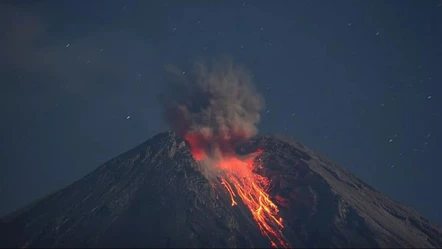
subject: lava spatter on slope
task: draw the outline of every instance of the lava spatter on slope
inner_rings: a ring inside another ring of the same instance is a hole
[[[192,133],[192,136],[186,136],[194,159],[201,162],[206,166],[211,168],[211,172],[217,172],[217,177],[222,185],[230,196],[232,206],[238,205],[237,198],[239,197],[250,211],[262,234],[268,238],[272,246],[276,248],[290,248],[290,244],[285,238],[282,232],[284,227],[283,220],[279,215],[279,210],[276,204],[270,198],[268,193],[269,187],[269,180],[262,176],[254,172],[255,168],[259,168],[259,161],[254,159],[264,151],[262,149],[243,158],[233,154],[225,156],[220,156],[215,159],[207,157],[207,153],[200,147],[201,143],[194,141],[200,141],[203,139],[195,139],[196,133]]]
[[[221,181],[230,194],[232,202],[232,207],[235,203],[235,189],[242,201],[252,213],[253,217],[260,229],[261,233],[269,239],[273,247],[277,248],[281,247],[285,248],[289,248],[290,244],[284,237],[282,230],[284,228],[283,219],[279,216],[279,212],[278,208],[270,198],[268,193],[269,187],[269,181],[264,177],[257,174],[253,173],[254,168],[254,164],[253,160],[242,161],[236,158],[231,158],[220,161],[218,164],[223,172]]]

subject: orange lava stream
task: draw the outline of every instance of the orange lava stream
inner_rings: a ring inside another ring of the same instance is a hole
[[[235,200],[236,195],[233,189],[235,189],[241,199],[251,212],[255,221],[260,229],[261,233],[269,239],[273,247],[277,248],[279,247],[290,248],[290,244],[284,237],[282,233],[283,221],[278,215],[279,211],[277,206],[271,201],[269,196],[267,193],[269,186],[269,182],[266,178],[254,173],[253,172],[253,158],[243,161],[237,158],[232,157],[232,158],[222,160],[218,165],[223,171],[225,176],[221,178],[221,184],[225,187],[231,198],[233,206],[237,204]]]
[[[262,164],[256,165],[254,163],[256,156],[263,151],[260,150],[245,159],[234,156],[221,156],[221,158],[209,158],[206,149],[211,140],[215,142],[226,142],[228,138],[213,137],[206,134],[189,132],[185,136],[185,140],[189,142],[192,154],[195,160],[200,161],[208,160],[213,167],[218,171],[221,183],[230,195],[232,207],[238,204],[236,199],[238,196],[251,212],[262,234],[270,240],[272,246],[276,248],[282,247],[285,248],[290,248],[290,244],[285,238],[282,232],[284,227],[282,218],[278,216],[279,210],[277,206],[273,203],[268,194],[269,187],[269,183],[268,179],[253,172],[255,166],[262,168]]]
[[[229,194],[231,198],[232,206],[238,205],[237,204],[237,202],[235,200],[236,195],[233,190],[229,183],[224,179],[222,177],[221,182],[221,184],[225,187]]]

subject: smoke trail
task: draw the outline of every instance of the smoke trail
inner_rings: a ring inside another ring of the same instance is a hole
[[[260,112],[264,106],[264,101],[261,95],[255,90],[248,72],[243,68],[234,64],[231,58],[223,58],[209,63],[198,62],[192,72],[183,74],[182,70],[169,65],[167,69],[173,77],[167,81],[168,89],[162,97],[161,101],[164,109],[166,121],[177,134],[183,137],[190,145],[196,159],[201,160],[206,158],[213,159],[226,156],[233,155],[235,145],[252,137],[257,133],[257,125],[260,120]]]

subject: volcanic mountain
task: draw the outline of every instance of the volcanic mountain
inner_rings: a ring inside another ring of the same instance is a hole
[[[249,210],[240,198],[236,198],[237,205],[232,206],[230,193],[205,177],[198,162],[194,160],[187,142],[171,131],[157,135],[133,149],[107,162],[91,173],[67,187],[7,216],[0,220],[0,247],[271,247],[270,242],[262,233]],[[238,146],[236,153],[244,155],[260,149],[264,151],[254,160],[260,160],[262,167],[254,171],[269,180],[270,185],[268,192],[270,199],[277,205],[283,225],[282,233],[292,247],[442,247],[442,229],[428,221],[412,209],[386,197],[345,170],[312,150],[291,139],[272,135],[265,135],[256,137]]]

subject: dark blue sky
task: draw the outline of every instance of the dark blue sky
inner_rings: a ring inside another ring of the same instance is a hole
[[[164,64],[175,64],[186,70],[191,66],[189,62],[201,56],[212,57],[228,54],[252,71],[257,88],[264,94],[269,112],[265,114],[259,127],[262,133],[277,133],[291,136],[308,146],[324,154],[387,195],[414,208],[430,219],[442,224],[440,191],[442,187],[442,170],[440,156],[442,152],[442,69],[442,9],[440,1],[375,0],[371,1],[322,1],[304,0],[276,1],[95,1],[9,1],[0,3],[0,83],[1,118],[0,216],[69,184],[93,170],[100,164],[122,153],[155,134],[167,129],[161,118],[156,96],[161,88]]]

